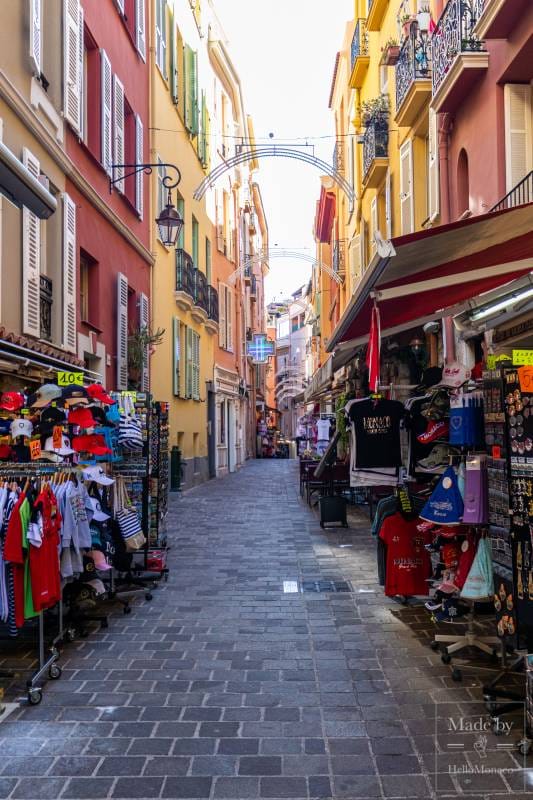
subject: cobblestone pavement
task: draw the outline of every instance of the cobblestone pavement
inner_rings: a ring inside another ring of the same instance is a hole
[[[321,531],[316,518],[299,499],[295,461],[250,462],[241,473],[207,484],[170,503],[170,580],[155,592],[153,602],[137,604],[131,616],[114,615],[109,627],[67,647],[62,656],[63,678],[47,685],[41,706],[22,709],[0,726],[0,798],[245,798],[345,798],[428,798],[435,795],[435,702],[446,703],[449,714],[475,708],[481,697],[476,679],[453,685],[449,670],[429,648],[428,614],[419,606],[403,608],[385,599],[376,581],[375,546],[363,515],[353,517],[350,530]],[[450,777],[447,763],[439,767],[438,790],[454,794],[474,788],[485,798],[515,789],[514,798],[520,797],[520,785],[516,761],[510,751],[495,752],[489,761],[502,767],[497,774],[464,775],[459,769],[484,754],[471,751],[453,753],[457,776]],[[351,580],[353,593],[283,592],[283,582],[328,580]]]

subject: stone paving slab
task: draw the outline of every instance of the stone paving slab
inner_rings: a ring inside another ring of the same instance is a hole
[[[446,736],[436,739],[436,718],[477,713],[481,696],[479,679],[474,676],[454,685],[448,668],[428,646],[433,634],[428,614],[420,604],[400,606],[385,598],[377,582],[374,541],[369,534],[368,520],[360,511],[350,513],[350,529],[320,530],[316,517],[299,498],[296,463],[288,461],[256,461],[238,473],[170,499],[170,580],[155,591],[153,601],[136,604],[131,616],[113,615],[109,627],[73,643],[62,652],[63,677],[46,685],[42,706],[17,710],[0,728],[0,798],[57,799],[141,798],[315,800],[323,799],[471,797],[474,788],[480,798],[522,797],[520,762],[512,749],[497,754],[500,772],[469,775],[459,769],[476,767],[475,737],[466,738],[463,752],[445,753]],[[316,582],[350,580],[352,592],[283,592],[283,581]]]

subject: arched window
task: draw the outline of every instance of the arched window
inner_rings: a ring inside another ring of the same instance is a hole
[[[470,208],[469,183],[469,172],[468,157],[465,149],[462,149],[459,155],[457,170],[457,192],[458,214],[459,217]]]

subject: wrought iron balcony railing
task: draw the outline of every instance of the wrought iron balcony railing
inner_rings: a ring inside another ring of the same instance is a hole
[[[176,291],[182,291],[194,298],[194,282],[193,278],[194,266],[191,256],[183,249],[176,249]]]
[[[427,37],[417,36],[416,37],[409,35],[404,41],[401,47],[399,57],[395,67],[396,81],[396,110],[400,108],[412,84],[418,79],[428,79],[430,76],[430,60],[429,45]]]
[[[40,275],[40,337],[51,342],[52,336],[52,315],[53,293],[53,284],[51,279],[43,275]]]
[[[195,267],[193,270],[194,280],[194,304],[205,311],[207,315],[209,310],[208,303],[208,283],[205,274]]]
[[[432,50],[432,71],[433,93],[435,95],[456,59],[461,53],[484,51],[484,43],[473,32],[478,19],[480,0],[448,0],[431,38]]]
[[[389,131],[387,122],[381,119],[370,123],[366,128],[363,140],[363,176],[366,177],[370,170],[375,159],[380,158],[388,158]]]
[[[207,311],[209,319],[217,323],[219,322],[219,307],[218,292],[213,286],[209,285],[207,287],[207,295],[208,309]]]
[[[344,153],[344,148],[342,140],[338,140],[334,146],[333,155],[333,166],[336,171],[343,174],[345,168]]]
[[[332,262],[333,270],[340,275],[345,274],[345,268],[346,264],[345,257],[345,240],[338,240],[334,242],[333,249],[333,257]]]
[[[359,19],[356,25],[351,45],[351,68],[352,72],[356,61],[359,56],[368,55],[368,39],[365,28],[364,20]]]
[[[523,179],[494,206],[489,210],[492,212],[500,211],[533,202],[533,171],[526,175]]]

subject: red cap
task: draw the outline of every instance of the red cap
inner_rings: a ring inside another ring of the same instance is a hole
[[[68,419],[68,424],[77,425],[84,429],[92,428],[96,426],[96,423],[89,409],[85,408],[78,408],[69,412]]]
[[[23,407],[25,402],[24,397],[21,393],[15,392],[7,392],[2,394],[0,402],[0,408],[11,412],[17,411]]]
[[[95,455],[101,455],[112,454],[112,450],[107,447],[103,436],[98,434],[76,436],[72,441],[71,445],[74,450],[78,452],[88,452]]]
[[[109,395],[101,384],[95,383],[97,384],[92,384],[86,387],[86,391],[91,398],[105,404],[110,405],[115,404],[115,402],[110,395]]]
[[[4,461],[5,460],[10,460],[12,457],[12,450],[10,446],[8,445],[0,445],[0,460]]]

